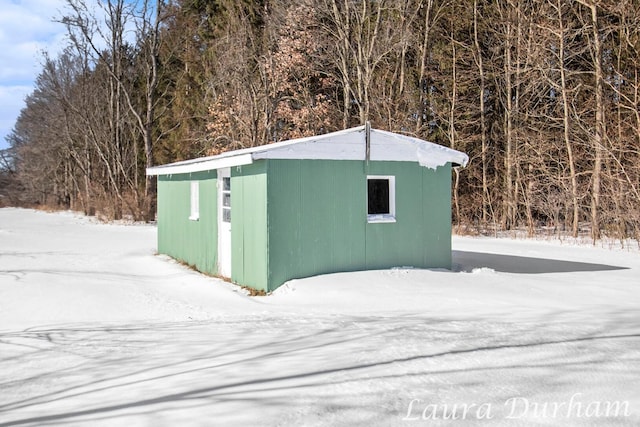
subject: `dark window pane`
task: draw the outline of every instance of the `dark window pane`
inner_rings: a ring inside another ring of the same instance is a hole
[[[390,214],[389,191],[389,179],[368,179],[368,215],[385,214]]]
[[[223,206],[228,207],[232,206],[231,205],[231,197],[230,193],[226,193],[226,192],[222,194],[223,200]]]
[[[230,223],[231,221],[231,210],[229,209],[224,208],[222,212],[223,214],[223,222],[227,222]]]
[[[231,182],[229,177],[223,177],[223,191],[230,191]]]

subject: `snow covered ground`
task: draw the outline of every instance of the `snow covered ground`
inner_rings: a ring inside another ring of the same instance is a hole
[[[144,225],[105,225],[71,213],[47,213],[9,208],[0,210],[0,426],[47,425],[134,426],[234,426],[593,425],[640,426],[640,255],[637,250],[606,249],[536,241],[454,237],[454,272],[402,269],[331,275],[292,281],[268,297],[249,297],[235,286],[196,273],[155,252],[155,227]]]

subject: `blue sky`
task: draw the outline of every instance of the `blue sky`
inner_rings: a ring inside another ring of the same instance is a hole
[[[47,51],[53,56],[60,52],[65,43],[65,29],[63,25],[53,22],[53,18],[60,17],[64,8],[65,0],[0,0],[0,149],[8,147],[4,137],[9,134],[15,123],[16,119],[24,105],[24,99],[33,89],[34,80],[41,70],[42,52]]]

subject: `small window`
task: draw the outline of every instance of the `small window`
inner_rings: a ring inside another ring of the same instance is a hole
[[[229,223],[231,222],[231,182],[230,177],[223,177],[222,180],[223,185],[222,194],[222,221]]]
[[[190,214],[189,219],[195,221],[199,220],[199,181],[191,181],[190,190]]]
[[[367,203],[368,207],[367,214],[367,219],[369,223],[378,222],[395,222],[395,177],[391,176],[367,176]]]

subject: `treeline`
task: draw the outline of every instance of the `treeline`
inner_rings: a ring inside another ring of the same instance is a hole
[[[154,184],[143,176],[146,166],[341,129],[371,121],[374,127],[412,135],[469,153],[469,167],[454,172],[454,221],[468,227],[504,229],[523,227],[532,233],[541,226],[551,226],[573,235],[589,231],[594,239],[605,233],[612,236],[640,238],[640,3],[633,0],[314,0],[177,0],[170,2],[143,0],[135,4],[119,0],[101,3],[103,9],[91,10],[80,0],[68,0],[69,12],[61,21],[67,26],[71,43],[62,55],[47,60],[10,139],[11,169],[21,200],[106,211],[116,218],[126,212],[143,219],[153,213]]]

